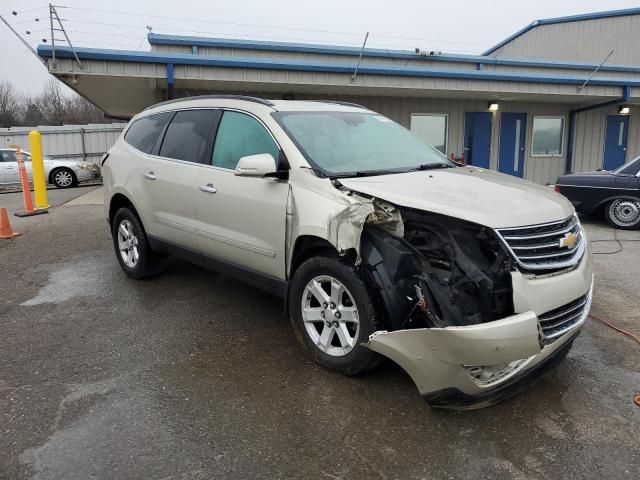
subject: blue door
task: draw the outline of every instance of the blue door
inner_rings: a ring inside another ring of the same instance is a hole
[[[603,168],[605,170],[613,170],[625,163],[628,137],[628,129],[629,117],[626,115],[609,115],[607,119]]]
[[[523,177],[525,154],[526,124],[526,114],[522,113],[508,113],[506,112],[501,114],[500,131],[499,171],[508,174],[520,177]]]
[[[490,165],[491,132],[492,120],[492,116],[491,112],[466,112],[464,126],[464,157],[467,164],[483,168],[489,169]]]

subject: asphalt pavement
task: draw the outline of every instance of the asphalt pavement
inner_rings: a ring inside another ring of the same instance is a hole
[[[89,188],[49,192],[53,207],[48,215],[25,219],[10,218],[24,235],[0,245],[0,478],[68,479],[137,478],[196,480],[213,478],[414,479],[495,478],[506,479],[635,479],[640,478],[640,408],[633,404],[633,395],[640,391],[640,345],[590,319],[565,361],[517,397],[490,408],[469,412],[438,411],[428,407],[406,374],[390,362],[365,375],[349,378],[326,370],[312,362],[297,343],[278,299],[225,277],[173,259],[161,276],[140,282],[125,278],[116,261],[102,207],[81,200],[61,205]],[[593,313],[640,335],[638,306],[640,242],[640,232],[616,233],[598,220],[585,220],[590,239],[607,241],[592,243],[597,274]],[[18,194],[1,194],[0,207],[21,208]]]

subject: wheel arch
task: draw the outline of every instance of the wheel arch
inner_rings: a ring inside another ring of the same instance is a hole
[[[338,252],[335,246],[325,239],[315,235],[305,234],[297,237],[294,243],[290,257],[287,276],[288,280],[287,285],[288,285],[285,297],[285,312],[289,315],[289,297],[291,281],[295,272],[302,263],[311,258],[317,256],[338,256]],[[347,258],[353,258],[355,262],[355,250],[350,250],[343,255]]]
[[[607,205],[611,202],[615,200],[622,199],[622,200],[626,199],[631,200],[640,201],[640,195],[634,195],[624,194],[622,195],[612,195],[598,202],[594,208],[592,212],[598,212],[603,213]]]
[[[55,172],[59,171],[60,170],[67,170],[71,173],[73,177],[75,182],[78,182],[78,177],[74,170],[71,168],[67,166],[57,166],[53,168],[49,171],[48,178],[48,184],[49,184],[53,185],[54,183],[53,179]]]
[[[109,206],[108,215],[109,224],[111,224],[114,216],[118,209],[128,207],[126,208],[131,208],[140,221],[144,228],[140,215],[137,208],[130,198],[124,194],[118,192],[113,195],[110,200]]]
[[[296,270],[303,262],[312,257],[322,253],[338,254],[338,253],[334,245],[325,239],[314,235],[300,235],[295,240],[290,257],[290,264],[288,270],[288,278],[291,279]]]

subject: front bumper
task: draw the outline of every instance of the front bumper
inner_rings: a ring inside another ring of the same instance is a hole
[[[517,272],[513,272],[514,305],[516,314],[501,320],[470,326],[375,332],[364,345],[398,363],[411,377],[421,393],[432,406],[447,408],[466,409],[480,408],[494,403],[515,393],[564,357],[588,316],[594,279],[588,251],[578,266],[571,271],[544,277],[527,276]],[[586,294],[587,302],[574,326],[550,343],[545,340],[538,316],[569,303]]]
[[[86,164],[87,166],[86,168],[82,168],[78,166],[73,169],[79,182],[93,181],[97,180],[101,178],[101,173],[99,167],[92,164]]]

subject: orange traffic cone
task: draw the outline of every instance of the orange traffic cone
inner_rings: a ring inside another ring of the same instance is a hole
[[[16,236],[20,235],[20,233],[14,232],[11,226],[7,212],[5,208],[0,208],[0,239],[10,239]]]

